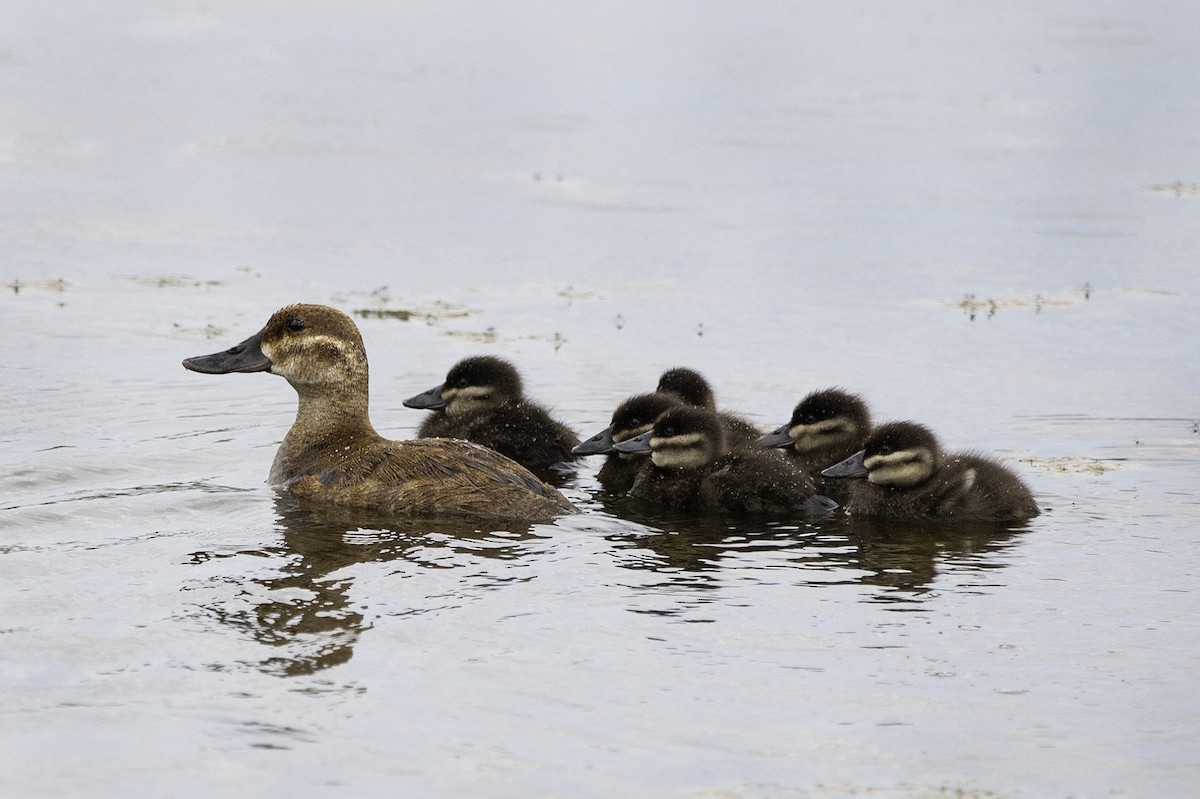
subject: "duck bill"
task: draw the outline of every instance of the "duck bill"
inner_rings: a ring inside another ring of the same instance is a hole
[[[238,372],[247,373],[269,371],[273,364],[261,349],[262,330],[244,341],[222,352],[188,358],[182,361],[184,368],[195,372],[209,374],[222,374]]]
[[[444,383],[403,401],[403,405],[407,408],[437,410],[444,409],[445,403],[442,393]]]
[[[790,446],[794,443],[788,432],[788,425],[785,424],[773,431],[760,437],[757,442],[761,446],[778,448]]]
[[[648,453],[652,451],[650,440],[653,434],[653,429],[638,436],[619,442],[613,444],[613,450],[626,454],[633,454]]]
[[[860,478],[868,476],[868,470],[864,465],[865,449],[834,465],[825,469],[820,474],[825,477],[844,478]]]
[[[614,448],[614,442],[612,436],[612,427],[610,426],[572,448],[572,455],[579,456],[598,454],[604,454],[612,452]]]

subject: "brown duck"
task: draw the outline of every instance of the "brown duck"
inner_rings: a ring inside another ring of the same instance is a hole
[[[359,507],[373,512],[410,516],[450,516],[540,522],[575,510],[565,497],[513,461],[485,447],[464,441],[440,439],[393,441],[378,435],[368,417],[368,361],[358,328],[348,316],[327,306],[299,304],[277,310],[260,332],[226,351],[186,359],[182,364],[191,371],[213,374],[268,371],[286,378],[300,396],[296,418],[275,456],[268,480],[278,490],[309,504]]]

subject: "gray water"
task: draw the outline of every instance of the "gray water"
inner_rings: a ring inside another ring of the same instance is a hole
[[[0,43],[0,378],[0,791],[4,796],[943,797],[1189,797],[1200,775],[1196,578],[1200,560],[1200,379],[1195,358],[1200,290],[1200,64],[1195,3],[1029,3],[353,3],[75,4],[4,3]],[[837,384],[865,394],[879,419],[917,418],[950,445],[998,454],[1031,483],[1046,513],[1015,528],[875,525],[856,520],[744,522],[656,516],[597,497],[596,459],[583,461],[563,486],[582,513],[524,530],[433,528],[315,515],[281,503],[263,481],[296,405],[290,387],[271,375],[198,376],[178,362],[253,334],[278,306],[297,301],[328,303],[357,316],[372,363],[372,420],[389,436],[411,438],[422,415],[400,406],[467,353],[499,353],[519,363],[530,391],[586,437],[605,425],[614,406],[676,364],[704,371],[722,403],[771,428],[810,390]]]

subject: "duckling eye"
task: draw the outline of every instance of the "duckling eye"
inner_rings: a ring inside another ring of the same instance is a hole
[[[890,445],[885,445],[879,446],[878,453],[882,455],[886,455],[892,453],[893,449]]]
[[[666,425],[661,432],[662,435],[670,437],[675,435],[676,431],[673,425]]]
[[[468,379],[465,377],[459,377],[455,382],[455,386],[462,388],[468,386]]]
[[[288,320],[286,327],[293,332],[298,332],[305,329],[305,324],[303,320],[299,318],[292,318]]]
[[[629,427],[634,428],[641,426],[640,418],[634,417],[629,420]]]

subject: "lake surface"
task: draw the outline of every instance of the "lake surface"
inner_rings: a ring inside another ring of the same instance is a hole
[[[1191,797],[1200,778],[1200,613],[1200,459],[1200,300],[1200,9],[1190,3],[1074,3],[617,3],[581,8],[555,3],[166,4],[6,5],[0,40],[0,335],[0,598],[0,793],[6,796],[882,797]],[[934,427],[948,447],[1000,455],[1032,485],[1045,514],[1013,528],[880,524],[855,519],[746,521],[655,516],[598,495],[598,459],[583,460],[563,485],[582,513],[520,530],[373,523],[301,510],[279,500],[263,481],[296,405],[288,384],[269,375],[204,376],[183,371],[180,360],[241,342],[282,304],[324,302],[356,315],[372,364],[372,420],[391,437],[412,437],[423,415],[400,405],[469,353],[499,353],[520,365],[529,393],[587,437],[627,395],[651,389],[664,368],[688,364],[709,376],[723,405],[770,429],[810,390],[838,384],[866,395],[878,420],[913,418]]]

